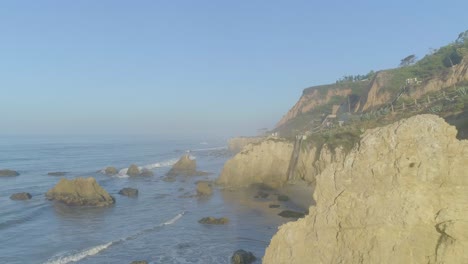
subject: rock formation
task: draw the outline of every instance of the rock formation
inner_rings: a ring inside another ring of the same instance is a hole
[[[66,172],[49,172],[48,175],[51,176],[65,176],[66,174]]]
[[[220,218],[209,217],[205,217],[201,219],[198,222],[202,224],[208,224],[221,225],[229,223],[229,219],[224,217]]]
[[[327,166],[321,174],[317,176],[316,190],[314,194],[317,206],[309,208],[310,214],[302,219],[281,226],[266,251],[263,263],[431,263],[468,263],[468,178],[466,174],[468,167],[468,141],[460,141],[456,139],[456,129],[445,123],[441,118],[431,115],[419,115],[390,125],[365,132],[360,142],[346,157],[343,162],[335,162]]]
[[[153,171],[150,170],[145,168],[143,169],[142,170],[139,176],[143,176],[147,177],[150,176],[154,176],[154,175]]]
[[[212,194],[212,189],[211,182],[205,181],[200,181],[198,182],[197,183],[197,195],[202,196],[208,196]]]
[[[96,181],[94,178],[91,177],[87,178],[78,178],[71,180],[65,179],[67,178],[62,178],[56,186],[49,190],[46,194],[46,198],[49,200],[54,200],[62,202],[68,205],[87,206],[107,206],[112,204],[115,202],[114,198],[107,193]]]
[[[117,174],[118,172],[118,171],[115,167],[109,166],[110,167],[106,167],[104,171],[104,174],[111,176]]]
[[[0,169],[0,177],[4,177],[17,176],[19,175],[19,173],[13,170],[6,169],[2,169],[1,171]]]
[[[190,159],[189,155],[187,154],[183,156],[173,165],[173,166],[169,172],[168,171],[167,176],[177,176],[181,175],[192,176],[199,175],[203,174],[201,172],[197,172],[196,167],[196,162],[194,159]]]
[[[129,176],[139,176],[140,174],[141,173],[139,167],[134,164],[132,164],[128,169],[126,174]]]
[[[231,264],[248,264],[253,263],[256,259],[252,252],[249,252],[241,249],[234,252],[232,257],[231,258]]]
[[[28,200],[32,198],[31,194],[26,192],[22,192],[20,193],[16,193],[11,195],[10,198],[12,200]]]
[[[117,193],[121,195],[130,197],[134,197],[138,196],[138,189],[130,188],[124,188],[122,189]]]
[[[241,151],[246,145],[254,143],[257,143],[263,140],[265,138],[261,137],[236,137],[228,140],[228,150],[233,153],[237,153]]]

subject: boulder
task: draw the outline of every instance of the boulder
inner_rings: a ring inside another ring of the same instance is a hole
[[[206,224],[221,225],[229,223],[229,219],[224,217],[220,218],[209,217],[205,217],[201,219],[198,222],[202,224]]]
[[[183,175],[192,176],[197,175],[196,166],[196,161],[191,159],[190,158],[188,154],[187,154],[183,156],[173,165],[173,166],[169,172],[166,174],[169,176],[174,176]]]
[[[231,264],[248,264],[253,263],[256,259],[252,252],[249,252],[241,249],[234,252],[231,258]]]
[[[148,264],[148,262],[144,260],[141,260],[137,261],[132,261],[131,264]]]
[[[67,172],[49,172],[48,175],[51,176],[65,176]]]
[[[6,169],[2,169],[1,171],[0,169],[0,177],[18,176],[19,174],[19,173],[13,170]]]
[[[134,197],[138,196],[138,189],[130,188],[125,188],[121,189],[118,193],[118,194],[130,197]]]
[[[139,176],[140,174],[141,173],[139,167],[134,164],[132,164],[128,169],[126,174],[129,176]]]
[[[79,206],[107,206],[115,203],[114,198],[107,193],[96,181],[92,176],[88,178],[78,178],[70,180],[63,178],[51,189],[46,193],[46,198],[49,200],[53,200],[61,202],[68,205]]]
[[[212,194],[212,189],[211,182],[205,181],[200,181],[198,182],[197,183],[197,195],[202,196],[208,196]]]
[[[104,171],[104,174],[111,176],[117,174],[118,172],[118,171],[115,167],[109,166],[110,167],[106,167]]]
[[[317,205],[309,208],[309,214],[304,218],[282,225],[272,239],[263,259],[264,264],[335,263],[387,264],[394,263],[468,263],[468,168],[468,140],[457,140],[457,130],[435,115],[418,115],[389,125],[366,131],[361,137],[360,143],[353,148],[343,161],[330,164],[317,177],[317,184],[313,195]]]
[[[152,176],[154,175],[153,171],[152,171],[148,169],[145,168],[141,171],[140,176]]]
[[[281,212],[277,215],[284,217],[285,218],[301,218],[305,216],[305,214],[301,212],[293,211],[289,210],[285,210]]]
[[[24,192],[20,192],[22,193],[16,193],[11,195],[10,198],[12,200],[28,200],[32,198],[30,197],[32,197],[30,193]]]

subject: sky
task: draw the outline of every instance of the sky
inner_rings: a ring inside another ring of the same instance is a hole
[[[0,135],[44,134],[55,135],[185,135],[218,136],[254,135],[262,128],[272,128],[299,98],[304,88],[333,82],[343,76],[396,67],[402,58],[415,53],[420,59],[432,48],[437,48],[455,40],[460,32],[468,29],[467,11],[468,1],[312,1],[203,1],[156,1],[83,0],[69,1],[6,0],[0,2]]]

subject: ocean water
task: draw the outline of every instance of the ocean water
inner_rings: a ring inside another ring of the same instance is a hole
[[[216,188],[212,197],[204,198],[190,197],[195,194],[196,180],[212,180],[218,177],[224,163],[230,157],[223,140],[197,140],[189,139],[177,140],[113,137],[5,137],[0,137],[0,169],[15,169],[22,175],[15,177],[0,177],[0,263],[129,263],[134,260],[146,260],[152,263],[229,263],[231,254],[238,249],[252,251],[256,256],[261,257],[272,236],[285,219],[246,201],[246,193],[224,191]],[[70,207],[46,200],[44,194],[58,182],[60,177],[46,175],[57,171],[68,172],[64,177],[92,176],[117,200],[114,206],[104,208]],[[170,168],[188,149],[197,162],[198,169],[212,173],[208,176],[188,177],[178,177],[176,182],[166,182],[162,179]],[[124,175],[125,169],[132,163],[151,169],[156,175],[150,177],[129,178]],[[205,216],[228,217],[230,224],[217,226],[201,225],[196,221]],[[136,199],[119,195],[118,191],[125,187],[139,188],[139,195]],[[26,201],[14,201],[9,199],[10,195],[19,192],[30,192],[33,199]],[[114,166],[121,170],[121,175],[110,177],[98,172],[107,166]]]

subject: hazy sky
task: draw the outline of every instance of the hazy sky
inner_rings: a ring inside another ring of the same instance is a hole
[[[422,58],[430,48],[436,48],[456,39],[457,35],[468,28],[468,1],[370,1],[202,1],[118,1],[114,0],[64,1],[22,1],[0,1],[0,134],[175,134],[225,135],[254,134],[261,127],[271,128],[298,99],[303,89],[309,86],[333,82],[344,75],[366,73],[370,70],[390,68],[398,65],[401,58],[413,53]]]

